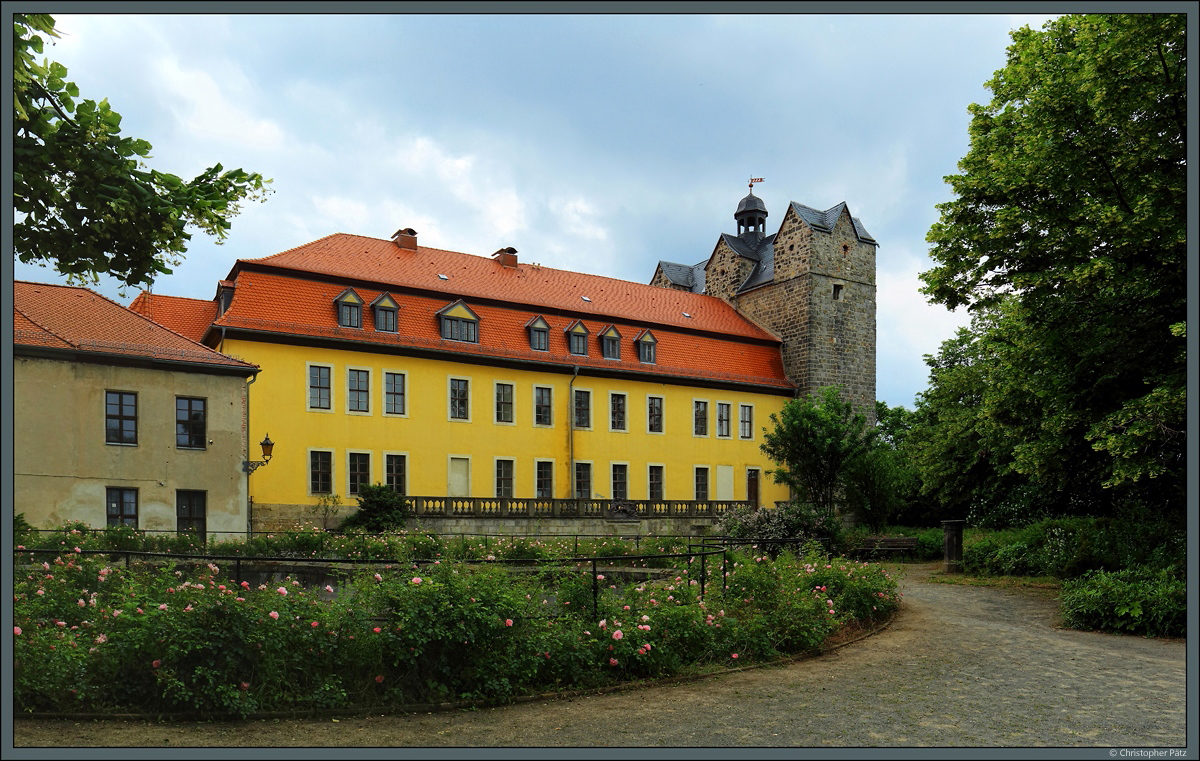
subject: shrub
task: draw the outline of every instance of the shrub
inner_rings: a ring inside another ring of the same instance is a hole
[[[125,568],[73,551],[80,534],[70,534],[71,549],[40,561],[21,553],[14,583],[14,698],[19,710],[103,711],[135,709],[242,717],[257,711],[375,706],[473,698],[500,702],[548,687],[591,687],[619,680],[664,676],[704,663],[734,664],[817,648],[839,624],[882,616],[895,601],[895,584],[873,565],[827,560],[818,545],[805,557],[736,554],[725,595],[713,580],[703,600],[686,570],[668,580],[627,583],[592,575],[591,566],[513,571],[494,564],[473,567],[441,559],[419,568],[390,566],[362,572],[325,595],[289,579],[256,586],[232,578],[214,562]],[[403,535],[327,537],[346,558],[390,552],[433,537]],[[600,595],[594,611],[591,592],[597,581]],[[526,542],[548,553],[551,546]]]
[[[411,515],[410,503],[400,493],[389,486],[381,484],[369,485],[359,486],[358,502],[359,506],[358,511],[344,520],[339,528],[343,531],[358,529],[377,533],[404,528],[406,521]]]
[[[736,508],[726,511],[717,522],[715,530],[718,534],[735,538],[785,539],[790,538],[829,538],[834,547],[840,547],[844,528],[839,518],[830,518],[812,504],[793,501],[769,509]]]
[[[1128,569],[1116,572],[1096,571],[1063,583],[1060,601],[1064,622],[1072,628],[1123,631],[1151,636],[1186,636],[1186,578],[1174,569]]]

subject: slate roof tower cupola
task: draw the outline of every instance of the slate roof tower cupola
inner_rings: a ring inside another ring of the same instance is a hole
[[[739,237],[755,241],[760,240],[765,236],[765,221],[768,213],[762,200],[751,192],[741,200],[734,215],[737,226]]]
[[[843,201],[825,211],[791,201],[785,209],[777,231],[768,235],[765,226],[767,214],[764,202],[751,191],[741,200],[734,215],[738,234],[722,233],[707,260],[691,265],[660,260],[650,285],[708,295],[724,300],[739,313],[781,339],[784,371],[799,395],[811,394],[823,386],[840,386],[844,397],[875,423],[876,281],[876,251],[878,244]]]

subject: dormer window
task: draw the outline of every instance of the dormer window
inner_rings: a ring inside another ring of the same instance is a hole
[[[460,300],[458,300],[439,311],[437,315],[440,321],[441,335],[442,339],[474,343],[478,343],[478,316]]]
[[[371,304],[374,310],[374,322],[376,331],[385,332],[397,332],[397,313],[400,305],[386,292],[379,295]]]
[[[337,312],[338,325],[342,327],[355,328],[362,328],[361,316],[363,301],[352,289],[347,289],[334,300]]]
[[[650,331],[646,330],[641,333],[635,340],[635,345],[637,346],[639,361],[648,364],[656,364],[656,339]]]
[[[620,340],[621,336],[614,326],[610,326],[601,332],[600,337],[602,355],[605,359],[620,360]]]
[[[218,316],[223,314],[230,308],[234,292],[234,284],[229,281],[220,281],[217,292]]]
[[[549,347],[549,324],[540,316],[538,316],[525,325],[529,332],[530,348],[536,351],[548,351]]]
[[[570,353],[579,356],[587,356],[588,337],[589,332],[581,321],[575,320],[566,330]]]

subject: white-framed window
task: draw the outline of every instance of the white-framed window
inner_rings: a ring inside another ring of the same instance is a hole
[[[515,425],[515,383],[496,381],[494,385],[494,423],[504,425]]]
[[[731,403],[721,402],[717,402],[717,432],[716,434],[718,438],[731,438]]]
[[[495,458],[495,497],[500,498],[514,498],[515,461],[510,458]]]
[[[347,366],[347,380],[346,413],[351,414],[370,414],[370,404],[371,370],[368,368]]]
[[[362,309],[363,301],[352,288],[344,290],[334,301],[337,314],[337,322],[340,327],[357,328],[362,328]]]
[[[591,403],[592,393],[590,389],[580,389],[576,388],[573,394],[573,427],[578,430],[590,430],[592,426],[591,417]]]
[[[695,486],[694,497],[695,501],[707,501],[709,498],[709,468],[706,466],[696,466],[694,469],[694,482]]]
[[[553,387],[533,386],[533,399],[534,427],[548,428],[553,426]]]
[[[384,416],[399,417],[408,417],[407,394],[407,374],[403,372],[384,369],[383,373],[384,377],[383,390],[383,401],[382,408]]]
[[[456,300],[436,313],[440,323],[440,334],[442,339],[465,342],[478,343],[478,329],[479,317],[461,300]]]
[[[371,452],[362,450],[347,450],[347,495],[354,496],[358,494],[361,487],[373,484],[371,470]]]
[[[335,394],[332,381],[333,375],[333,366],[329,364],[313,363],[306,363],[307,403],[307,411],[333,412]]]
[[[574,497],[577,499],[592,499],[592,461],[574,461]]]
[[[626,393],[614,392],[610,392],[609,397],[610,403],[609,430],[613,432],[628,432],[628,420],[627,397]]]
[[[383,455],[384,461],[384,484],[403,496],[408,494],[408,452],[400,452],[384,451]]]
[[[540,499],[550,499],[554,498],[554,475],[555,461],[553,460],[539,459],[535,461],[535,496]]]
[[[452,421],[471,422],[470,389],[471,378],[449,376],[448,381],[448,419]]]
[[[693,399],[693,436],[698,437],[708,437],[709,425],[709,404],[708,400],[703,400]]]
[[[334,450],[308,448],[308,460],[309,464],[308,475],[309,486],[308,493],[315,496],[332,494],[334,481]]]
[[[656,501],[660,502],[664,500],[665,486],[665,465],[660,463],[651,463],[647,465],[647,499],[651,501]]]
[[[744,404],[739,406],[739,438],[746,440],[754,439],[753,425],[754,411],[753,405],[746,405]]]
[[[653,395],[647,395],[647,433],[663,434],[665,429],[664,420],[665,413],[664,410],[664,397]]]
[[[635,340],[640,363],[651,364],[656,364],[656,339],[650,331],[646,330]]]
[[[610,462],[611,478],[611,499],[616,500],[628,500],[629,463],[627,462]]]

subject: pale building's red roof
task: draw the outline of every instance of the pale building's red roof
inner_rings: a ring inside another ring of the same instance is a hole
[[[227,356],[169,329],[86,288],[16,281],[14,285],[14,345],[45,347],[243,368],[250,372],[257,370],[256,366]]]
[[[143,291],[130,303],[130,309],[185,337],[200,343],[217,315],[217,305],[215,301],[169,296]]]

